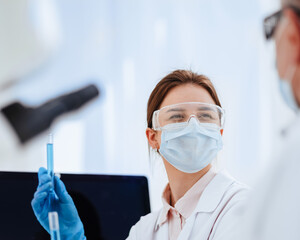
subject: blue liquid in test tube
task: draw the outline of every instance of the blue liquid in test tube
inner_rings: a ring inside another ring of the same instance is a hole
[[[50,232],[51,236],[51,240],[60,240],[60,234],[58,230],[51,230]]]
[[[60,235],[58,230],[51,230],[50,235],[51,233],[51,240],[60,240]]]
[[[54,188],[54,171],[53,152],[53,135],[51,134],[48,135],[47,152],[47,171],[50,176],[52,180],[53,186]],[[50,207],[51,205],[52,200],[55,196],[54,191],[53,190],[53,194],[50,194],[49,203]]]
[[[48,173],[51,177],[52,179],[54,174],[53,169],[53,135],[51,134],[50,133],[48,137],[47,150],[47,169]]]

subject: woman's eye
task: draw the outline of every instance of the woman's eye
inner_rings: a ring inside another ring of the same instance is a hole
[[[173,120],[179,120],[184,118],[184,116],[180,114],[175,114],[177,115],[173,115],[168,119]]]
[[[198,115],[198,118],[201,119],[214,119],[214,118],[211,114],[205,113],[203,114]]]

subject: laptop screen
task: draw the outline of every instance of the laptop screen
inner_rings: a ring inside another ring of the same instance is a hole
[[[139,220],[141,216],[148,214],[150,209],[148,186],[147,178],[140,176],[93,175],[73,174],[61,174],[61,178],[74,201],[84,226],[87,239],[100,239],[126,239],[132,226]],[[36,240],[50,239],[48,234],[39,224],[34,215],[31,205],[32,198],[38,184],[37,173],[4,172],[0,172],[0,187],[1,191],[0,204],[0,224],[1,228],[0,235],[0,239],[12,240],[17,239],[29,239]]]

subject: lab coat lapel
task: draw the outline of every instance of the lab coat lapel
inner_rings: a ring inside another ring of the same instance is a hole
[[[215,210],[221,201],[223,196],[227,190],[230,185],[234,182],[234,179],[227,174],[227,173],[222,171],[216,175],[208,185],[203,192],[195,209],[191,216],[187,219],[185,225],[180,234],[178,238],[178,240],[186,240],[190,239],[190,236],[198,213],[205,212],[211,212],[215,211]]]
[[[169,235],[168,231],[169,227],[168,226],[168,222],[167,222],[163,224],[159,227],[158,226],[159,230],[157,232],[156,230],[155,240],[168,239],[169,239]]]
[[[217,207],[221,201],[223,196],[227,190],[230,185],[234,182],[234,179],[228,174],[224,171],[222,171],[216,175],[208,185],[203,192],[195,209],[194,213],[205,212],[213,212]]]
[[[177,240],[185,240],[189,239],[191,233],[195,222],[196,214],[192,214],[186,221],[186,222],[182,230],[179,235]]]

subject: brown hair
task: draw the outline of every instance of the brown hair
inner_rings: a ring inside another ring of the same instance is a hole
[[[158,110],[161,104],[168,93],[172,89],[177,86],[188,84],[194,84],[203,87],[210,95],[214,101],[216,105],[221,106],[220,102],[215,89],[212,83],[209,78],[204,75],[200,75],[191,71],[185,70],[175,70],[163,78],[156,86],[152,92],[149,98],[147,106],[147,124],[149,128],[152,128],[152,116],[155,110]]]
[[[281,2],[283,6],[287,6],[292,5],[293,6],[300,7],[300,0],[282,0]]]

